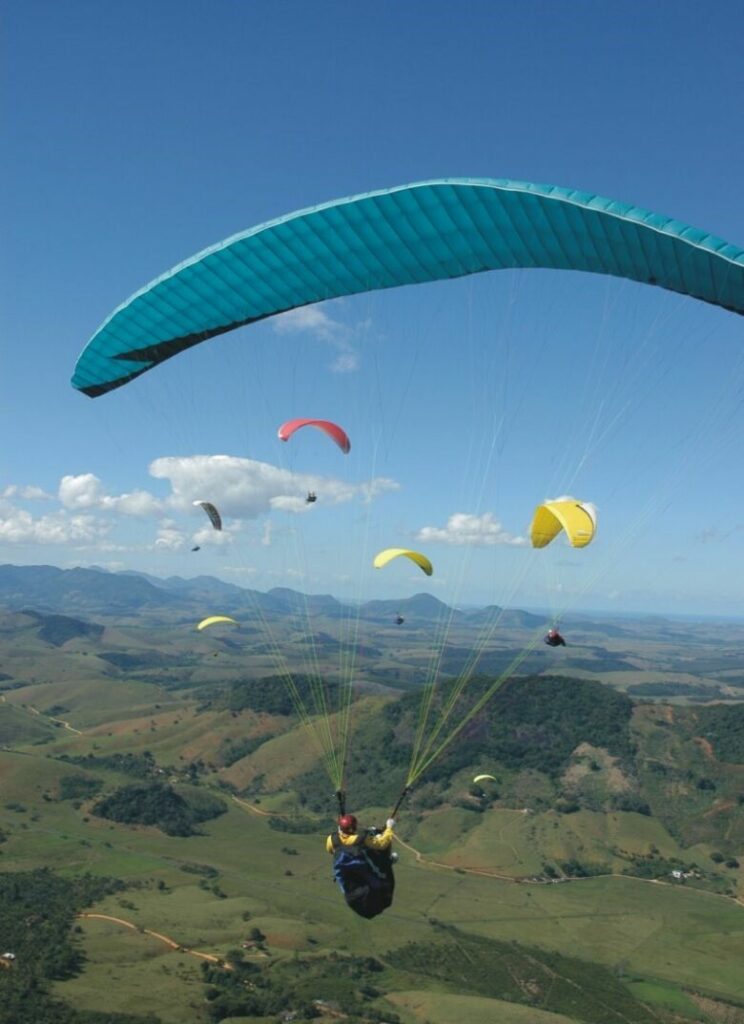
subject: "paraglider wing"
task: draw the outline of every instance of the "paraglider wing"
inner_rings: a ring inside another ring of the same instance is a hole
[[[297,430],[306,426],[312,426],[321,430],[331,438],[345,454],[349,453],[351,445],[347,434],[340,426],[329,421],[316,419],[295,419],[282,424],[277,432],[280,440],[287,442]]]
[[[427,576],[433,575],[433,566],[427,557],[421,553],[407,549],[397,548],[390,548],[382,551],[377,554],[374,559],[373,564],[374,568],[382,568],[388,564],[391,560],[401,556],[405,556],[418,565]]]
[[[215,506],[210,502],[202,500],[195,500],[193,503],[194,506],[202,508],[208,516],[215,530],[220,531],[222,530],[222,522],[220,514]]]
[[[556,501],[551,501],[539,506],[535,511],[530,528],[530,537],[533,548],[541,548],[546,546],[564,529],[571,546],[578,548],[586,546],[593,540],[596,530],[596,511],[591,504],[578,502],[573,499],[563,499]]]
[[[199,622],[196,628],[200,631],[213,625],[220,623],[225,623],[239,625],[239,624],[235,619],[228,616],[223,616],[220,615],[216,616],[211,616],[206,618]]]
[[[496,778],[492,775],[488,774],[481,774],[474,777],[473,782],[477,784],[485,780],[490,780],[495,782]]]
[[[612,275],[662,287],[744,314],[744,250],[681,222],[622,203],[560,187],[499,179],[456,178],[424,181],[334,201],[290,214],[241,232],[191,257],[134,294],[107,318],[82,351],[72,379],[73,386],[93,398],[119,387],[173,356],[214,336],[292,309],[341,296],[515,267],[577,270]]]

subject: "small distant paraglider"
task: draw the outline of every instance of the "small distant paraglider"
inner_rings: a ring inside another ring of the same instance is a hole
[[[433,566],[429,559],[421,553],[412,550],[400,548],[389,548],[378,553],[373,560],[373,566],[378,569],[386,566],[389,562],[398,557],[405,556],[419,566],[427,576],[433,575]]]
[[[296,431],[303,427],[312,426],[322,431],[334,441],[344,454],[348,454],[351,448],[350,439],[344,430],[338,425],[330,421],[318,419],[306,419],[301,418],[288,421],[280,426],[277,433],[278,438],[283,441],[288,441]]]
[[[227,616],[217,615],[215,616],[210,616],[199,622],[196,628],[200,631],[217,624],[229,624],[237,626],[240,624],[234,618]]]
[[[544,638],[544,643],[549,646],[552,647],[566,646],[566,642],[557,629],[551,628]]]
[[[305,504],[311,504],[317,502],[317,494],[311,490],[307,495],[305,499]]]
[[[475,776],[472,783],[478,784],[483,781],[488,780],[495,782],[497,781],[493,775],[489,774],[480,774]]]
[[[209,518],[211,523],[215,530],[220,531],[222,530],[222,520],[219,512],[215,506],[211,502],[203,500],[195,500],[192,504],[197,507],[201,507],[205,512]]]
[[[191,552],[197,552],[201,550],[200,546],[198,545],[196,545],[191,548]]]
[[[405,623],[405,618],[399,613],[395,616],[395,621],[397,625],[401,625]]]

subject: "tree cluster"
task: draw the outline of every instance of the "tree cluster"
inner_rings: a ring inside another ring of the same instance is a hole
[[[147,784],[134,784],[120,788],[99,801],[92,810],[95,815],[124,824],[152,825],[171,836],[188,836],[198,834],[197,825],[225,813],[227,805],[219,798],[205,793],[193,794],[188,799],[166,783],[154,782]]]

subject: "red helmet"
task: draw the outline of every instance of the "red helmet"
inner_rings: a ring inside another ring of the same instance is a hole
[[[346,834],[352,834],[356,832],[358,824],[357,819],[353,814],[344,814],[338,820],[339,830]]]

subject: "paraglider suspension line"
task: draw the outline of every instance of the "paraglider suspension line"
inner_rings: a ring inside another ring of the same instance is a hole
[[[345,816],[346,812],[346,793],[340,789],[336,791],[335,795],[338,802],[338,807],[339,817]]]
[[[412,790],[412,786],[408,785],[403,788],[400,794],[393,810],[390,815],[391,818],[396,818],[399,810],[409,792]]]

